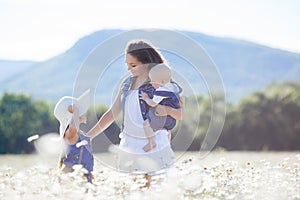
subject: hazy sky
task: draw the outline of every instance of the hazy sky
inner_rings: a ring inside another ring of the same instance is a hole
[[[300,53],[300,1],[296,0],[84,0],[0,0],[0,59],[9,59],[18,60],[22,59],[40,61],[45,60],[61,53],[68,49],[79,39],[96,31],[107,28],[133,29],[138,28],[158,28],[182,30],[190,30],[223,37],[231,37],[251,41],[270,46]]]

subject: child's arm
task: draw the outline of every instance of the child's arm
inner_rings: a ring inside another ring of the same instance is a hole
[[[79,137],[77,133],[79,129],[79,123],[80,125],[79,118],[79,111],[77,107],[73,105],[74,106],[69,106],[68,111],[73,114],[72,117],[72,119],[66,132],[64,137],[67,143],[70,144],[75,144],[78,140]]]
[[[140,99],[144,100],[149,106],[154,107],[158,105],[159,104],[155,102],[151,99],[149,97],[147,94],[147,93],[142,92],[140,95]]]

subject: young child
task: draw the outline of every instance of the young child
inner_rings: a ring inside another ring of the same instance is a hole
[[[92,173],[94,164],[94,160],[91,148],[91,142],[90,137],[80,130],[80,123],[86,123],[86,113],[88,109],[89,105],[89,90],[88,90],[78,98],[75,98],[67,96],[62,97],[57,103],[54,110],[54,114],[57,119],[60,123],[60,127],[59,131],[60,133],[60,137],[63,138],[67,145],[67,151],[61,154],[59,162],[59,168],[64,172],[70,172],[74,171],[73,166],[79,164],[88,171],[85,175],[88,181],[92,182],[93,177]]]
[[[144,100],[150,107],[154,107],[158,105],[158,104],[163,105],[169,106],[175,108],[179,108],[179,101],[180,97],[179,96],[182,91],[181,87],[176,83],[171,81],[171,70],[166,64],[162,63],[163,64],[158,64],[151,68],[149,72],[149,76],[152,85],[155,89],[154,94],[152,99],[145,93],[140,94],[140,99]],[[159,117],[155,115],[155,109],[149,109],[149,112],[147,114],[147,118],[143,123],[146,136],[148,140],[148,143],[143,149],[146,153],[156,147],[156,144],[153,138],[154,132],[160,129],[164,129],[168,130],[169,140],[171,136],[170,130],[176,125],[176,120],[170,116]]]

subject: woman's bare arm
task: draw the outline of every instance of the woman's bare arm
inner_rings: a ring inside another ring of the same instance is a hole
[[[92,129],[87,133],[91,138],[92,139],[94,138],[109,127],[115,120],[118,116],[122,109],[121,100],[121,93],[120,91],[112,106],[104,113],[100,119]]]

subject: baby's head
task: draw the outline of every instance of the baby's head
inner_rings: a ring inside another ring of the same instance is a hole
[[[155,89],[168,83],[171,81],[171,70],[169,66],[164,63],[160,63],[162,64],[158,64],[151,68],[151,69],[149,72],[149,76],[152,85]]]

